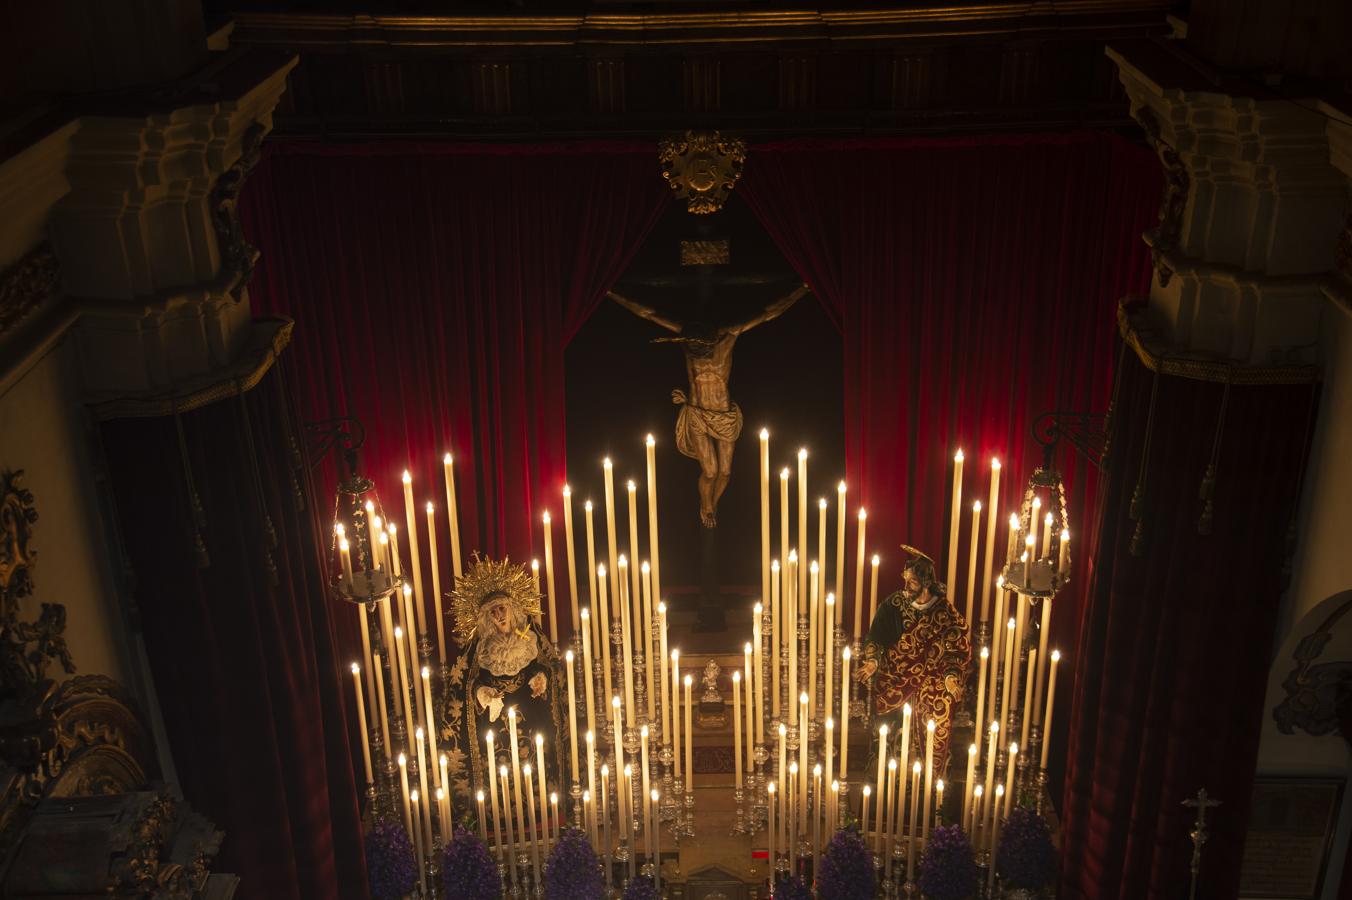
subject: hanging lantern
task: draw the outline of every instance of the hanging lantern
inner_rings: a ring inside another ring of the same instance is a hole
[[[1070,547],[1070,531],[1064,483],[1060,474],[1051,464],[1049,451],[1046,463],[1034,471],[1029,479],[1018,516],[1018,527],[1011,544],[1009,557],[1002,573],[1005,588],[1029,597],[1053,597],[1069,582],[1071,566]]]
[[[330,586],[337,598],[354,603],[371,604],[390,596],[402,582],[397,573],[396,552],[397,532],[387,520],[373,482],[359,473],[358,452],[364,439],[364,430],[356,419],[340,419],[315,424],[311,430],[318,434],[320,450],[336,449],[347,472],[339,484],[334,504],[330,552],[327,572]]]

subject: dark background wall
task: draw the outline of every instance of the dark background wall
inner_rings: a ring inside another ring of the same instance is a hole
[[[672,389],[689,390],[680,345],[650,343],[670,333],[607,300],[573,340],[566,353],[568,475],[578,501],[577,522],[581,525],[581,502],[590,496],[597,507],[598,555],[604,550],[602,458],[609,454],[615,464],[617,505],[624,504],[624,481],[632,476],[642,488],[644,476],[643,438],[650,431],[657,441],[658,486],[664,593],[676,606],[699,589],[702,539],[697,492],[698,464],[675,450],[674,425],[678,409],[669,400]],[[746,422],[734,456],[732,480],[720,504],[716,543],[716,578],[723,595],[753,597],[759,590],[758,429],[771,430],[772,489],[777,496],[779,468],[795,468],[798,447],[809,447],[810,524],[815,546],[816,498],[825,495],[832,505],[828,536],[834,533],[835,485],[844,475],[841,337],[814,297],[808,294],[777,319],[742,335],[735,346],[729,394],[742,408]],[[702,315],[721,325],[745,319],[802,283],[735,193],[720,213],[696,217],[674,200],[614,290],[681,322]],[[680,240],[726,238],[730,243],[730,265],[694,267],[680,265]],[[773,553],[778,554],[778,500],[774,501]],[[626,543],[622,513],[620,546]]]

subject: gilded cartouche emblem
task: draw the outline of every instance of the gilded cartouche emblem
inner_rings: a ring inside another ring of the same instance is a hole
[[[746,153],[745,142],[739,139],[726,138],[718,132],[702,133],[687,131],[683,137],[667,139],[661,143],[659,157],[665,176],[677,198],[686,200],[688,211],[695,214],[704,214],[719,211],[741,175]]]

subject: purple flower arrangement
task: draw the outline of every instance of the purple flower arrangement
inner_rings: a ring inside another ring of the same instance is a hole
[[[623,900],[660,900],[660,898],[653,879],[645,875],[640,875],[631,880],[624,893]]]
[[[800,876],[791,876],[786,873],[777,873],[774,894],[775,900],[814,900],[811,888]]]
[[[959,825],[954,824],[933,829],[920,862],[919,887],[927,900],[965,900],[976,895],[979,887],[979,875],[971,843]]]
[[[487,849],[478,836],[458,826],[452,839],[445,849],[443,857],[442,881],[446,896],[462,900],[500,900],[503,892],[502,880],[497,867]]]
[[[545,900],[595,900],[604,894],[604,882],[599,858],[584,833],[576,828],[567,828],[552,851],[546,865],[544,875]]]
[[[847,827],[838,831],[830,841],[823,855],[821,869],[817,879],[818,892],[820,897],[832,900],[871,900],[875,894],[875,881],[872,855],[856,827]]]
[[[1036,891],[1050,883],[1056,875],[1057,855],[1047,823],[1030,808],[1020,807],[1012,811],[1001,832],[996,863],[998,873],[1006,886]]]
[[[417,882],[417,870],[410,838],[402,825],[382,818],[377,820],[365,835],[365,848],[370,894],[373,900],[395,900],[410,893]]]

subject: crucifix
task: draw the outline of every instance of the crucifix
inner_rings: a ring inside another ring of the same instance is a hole
[[[713,326],[700,322],[678,322],[663,316],[650,307],[612,292],[607,296],[625,309],[672,332],[678,336],[655,339],[654,343],[677,343],[683,347],[689,386],[688,392],[678,389],[672,390],[671,399],[680,409],[676,425],[677,448],[682,454],[697,460],[700,464],[699,491],[701,524],[706,528],[715,529],[717,505],[729,481],[735,443],[742,429],[743,417],[739,406],[730,400],[728,385],[735,342],[740,335],[781,315],[809,290],[808,285],[801,285],[746,320],[732,325]]]

